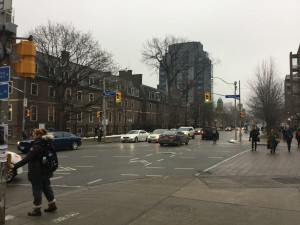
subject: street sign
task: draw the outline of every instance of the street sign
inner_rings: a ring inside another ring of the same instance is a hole
[[[225,98],[240,98],[240,95],[225,95]]]
[[[9,93],[8,95],[9,89],[9,87],[8,83],[3,83],[5,84],[0,84],[0,99],[8,99]]]
[[[103,96],[105,97],[110,96],[114,96],[115,94],[115,92],[103,92],[102,95]]]
[[[4,66],[6,67],[0,67],[0,82],[9,82],[10,78],[10,67],[8,66]]]

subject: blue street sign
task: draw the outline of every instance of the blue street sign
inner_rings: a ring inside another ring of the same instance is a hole
[[[240,98],[240,95],[225,95],[225,98]]]
[[[9,86],[7,82],[6,84],[0,84],[0,99],[8,99],[9,93],[8,95],[9,90]]]
[[[10,67],[8,66],[4,66],[6,67],[0,67],[0,82],[9,82],[10,78]]]
[[[110,96],[114,96],[115,94],[115,92],[103,92],[102,95],[103,96],[105,97]]]

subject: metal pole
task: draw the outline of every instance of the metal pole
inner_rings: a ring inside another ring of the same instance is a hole
[[[106,139],[106,103],[105,96],[103,96],[103,116],[102,120],[103,128],[103,143],[105,143]],[[105,81],[105,77],[103,80],[103,93],[105,93],[105,85],[106,87]]]
[[[22,110],[23,108],[22,119],[22,132],[25,131],[25,110],[27,106],[26,104],[25,106],[26,91],[26,79],[24,79],[24,89],[23,94],[24,92],[23,102],[23,106]]]
[[[241,98],[241,94],[240,83],[240,79],[239,81],[239,99],[240,113],[242,111]],[[242,123],[242,119],[240,116],[240,123],[239,136],[239,140],[241,143],[241,129]]]
[[[237,112],[236,97],[237,86],[237,82],[235,80],[234,84],[234,88],[235,102],[234,115],[235,129],[235,140],[237,140],[237,129],[236,131],[237,127],[237,120],[236,116]]]

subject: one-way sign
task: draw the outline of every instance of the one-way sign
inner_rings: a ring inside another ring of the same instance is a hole
[[[240,95],[225,95],[225,98],[240,98]]]
[[[108,96],[114,96],[115,94],[115,92],[103,92],[102,95],[103,96],[107,97]]]

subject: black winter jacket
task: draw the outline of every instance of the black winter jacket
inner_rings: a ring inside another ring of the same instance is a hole
[[[14,169],[16,169],[25,165],[28,164],[28,180],[32,182],[33,181],[39,181],[43,178],[46,177],[50,178],[53,174],[48,175],[44,173],[43,174],[42,165],[42,158],[43,142],[50,141],[51,141],[55,138],[51,135],[45,135],[40,138],[36,139],[32,146],[25,157],[20,161],[14,165]]]

